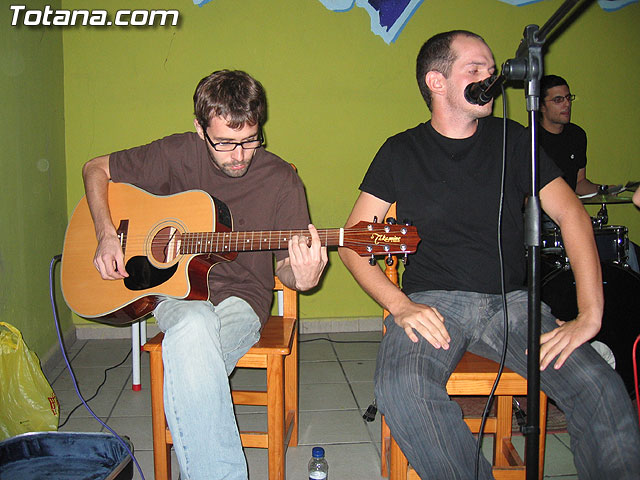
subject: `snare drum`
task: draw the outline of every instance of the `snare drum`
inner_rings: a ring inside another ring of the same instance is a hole
[[[628,229],[624,226],[606,225],[608,226],[598,226],[594,224],[594,235],[599,256],[601,262],[612,262],[621,265],[627,265],[629,257],[629,248]],[[541,236],[541,254],[546,255],[555,256],[566,261],[566,255],[560,230],[558,227],[552,227],[544,230]]]
[[[562,238],[559,227],[553,226],[554,227],[544,229],[541,236],[541,254],[554,255],[565,256],[565,253]]]
[[[630,394],[634,394],[634,381],[632,355],[633,344],[640,332],[640,275],[629,268],[615,263],[602,263],[603,288],[605,301],[603,317],[601,330],[594,339],[603,343],[608,346],[615,356],[615,369],[621,376]],[[558,268],[548,263],[546,273],[543,278],[541,297],[544,302],[551,307],[553,313],[558,319],[566,321],[573,320],[577,314],[577,307],[575,283],[572,271],[568,265]]]
[[[598,227],[594,228],[594,235],[601,262],[613,262],[620,265],[624,265],[628,263],[629,249],[628,231],[627,227],[621,226],[607,225],[609,226]]]

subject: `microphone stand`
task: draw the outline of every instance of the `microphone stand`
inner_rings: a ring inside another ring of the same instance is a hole
[[[529,124],[531,135],[531,195],[527,203],[525,213],[525,244],[528,256],[528,346],[527,373],[527,424],[520,429],[525,436],[526,480],[537,480],[539,470],[540,374],[541,300],[540,247],[540,220],[541,212],[539,196],[538,137],[538,116],[540,97],[540,81],[543,71],[543,60],[542,47],[548,34],[569,12],[580,0],[566,0],[541,29],[536,25],[529,25],[525,27],[523,38],[517,50],[515,58],[504,62],[502,76],[507,80],[525,80],[526,107],[529,114]]]

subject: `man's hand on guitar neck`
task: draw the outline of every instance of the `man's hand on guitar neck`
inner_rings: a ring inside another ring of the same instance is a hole
[[[311,237],[311,245],[309,245],[308,240],[305,236],[294,236],[289,240],[288,247],[289,257],[283,260],[279,261],[276,267],[276,274],[281,281],[290,288],[300,291],[306,291],[316,286],[319,282],[325,267],[328,261],[327,250],[322,244],[316,228],[311,224],[308,226]]]
[[[99,239],[94,259],[94,264],[103,279],[108,280],[118,280],[129,276],[124,267],[124,257],[119,239],[116,234],[112,235],[106,235]]]

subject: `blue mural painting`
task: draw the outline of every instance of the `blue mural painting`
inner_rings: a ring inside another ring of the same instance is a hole
[[[318,0],[328,9],[334,12],[347,12],[355,6],[363,8],[368,12],[371,19],[371,31],[382,38],[388,44],[394,42],[417,9],[425,0]],[[598,0],[599,6],[606,11],[615,11],[634,3],[638,3],[640,0]],[[517,7],[539,2],[544,0],[497,0]],[[214,0],[193,0],[195,5],[202,6]]]
[[[624,7],[633,3],[638,3],[639,0],[598,0],[598,3],[603,10],[608,11],[614,11]]]
[[[364,9],[368,12],[371,19],[371,29],[374,34],[378,35],[388,44],[395,41],[402,30],[418,7],[422,4],[424,0],[318,0],[327,8],[335,12],[344,12],[352,9],[354,5]]]

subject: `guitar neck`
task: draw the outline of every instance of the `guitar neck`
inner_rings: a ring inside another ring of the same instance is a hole
[[[297,235],[306,237],[309,245],[311,240],[310,230],[275,230],[273,231],[243,231],[221,232],[194,232],[181,234],[179,240],[180,244],[179,249],[181,254],[219,253],[234,252],[277,250],[287,249],[290,238]],[[341,246],[343,242],[344,228],[319,229],[318,232],[322,246]]]

